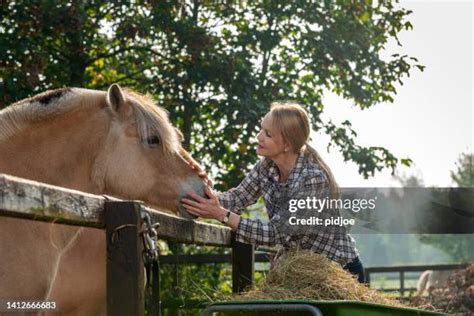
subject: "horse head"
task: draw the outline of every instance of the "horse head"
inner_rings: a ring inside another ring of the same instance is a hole
[[[204,196],[204,183],[190,166],[186,158],[189,154],[181,146],[182,135],[169,121],[168,114],[164,109],[155,105],[150,98],[132,91],[121,89],[116,83],[109,87],[105,101],[110,119],[109,131],[103,149],[97,159],[94,174],[102,180],[105,192],[122,197],[142,200],[152,205],[179,213],[186,217],[192,216],[181,207],[180,200],[187,192],[192,191]]]
[[[118,84],[112,84],[106,92],[75,88],[60,89],[46,92],[28,99],[22,100],[0,112],[0,150],[4,154],[0,158],[0,171],[14,175],[52,184],[93,193],[111,195],[126,199],[141,200],[152,206],[172,211],[186,217],[192,217],[180,206],[180,200],[189,190],[204,195],[204,184],[198,175],[190,166],[187,159],[189,155],[181,145],[181,134],[171,123],[166,110],[156,105],[150,97],[128,89],[122,89]]]

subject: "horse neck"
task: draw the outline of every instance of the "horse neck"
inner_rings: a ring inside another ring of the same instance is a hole
[[[106,138],[109,126],[109,118],[105,110],[95,106],[76,109],[51,119],[25,124],[13,134],[7,137],[0,137],[0,172],[47,183],[93,193],[101,193],[100,190],[91,178],[92,170],[95,158],[101,149]]]

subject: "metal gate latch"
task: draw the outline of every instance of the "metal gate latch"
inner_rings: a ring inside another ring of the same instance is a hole
[[[141,234],[143,239],[144,251],[144,263],[157,262],[159,254],[159,249],[157,246],[157,239],[158,235],[157,230],[161,224],[157,222],[153,224],[151,222],[151,218],[148,212],[142,210],[143,228]]]

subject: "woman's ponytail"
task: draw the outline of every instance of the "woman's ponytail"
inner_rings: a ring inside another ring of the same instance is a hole
[[[326,175],[328,180],[329,188],[331,193],[331,197],[334,199],[338,199],[340,196],[340,189],[337,183],[333,174],[328,165],[324,162],[322,158],[316,150],[307,143],[305,145],[306,149],[305,150],[309,153],[311,158],[317,163]]]

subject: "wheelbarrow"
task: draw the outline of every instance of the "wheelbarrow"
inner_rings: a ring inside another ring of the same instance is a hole
[[[356,301],[321,301],[299,300],[262,300],[258,301],[240,301],[220,302],[212,304],[202,311],[200,316],[275,316],[377,316],[431,316],[448,315],[446,314],[433,312],[403,307],[395,307],[386,305]]]

